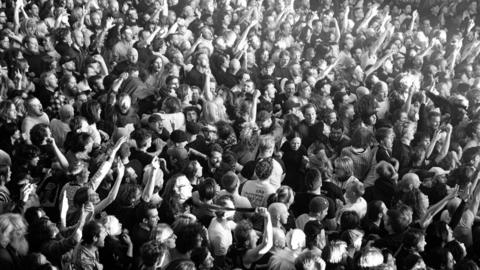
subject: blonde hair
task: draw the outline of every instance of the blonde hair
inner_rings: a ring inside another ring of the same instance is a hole
[[[353,161],[350,157],[346,156],[344,156],[336,159],[335,158],[334,164],[335,168],[340,168],[346,171],[348,175],[353,175],[354,171],[354,166]]]
[[[4,246],[4,247],[8,245],[12,239],[12,236],[16,233],[21,233],[26,234],[27,226],[26,222],[20,214],[7,213],[0,215],[0,245]]]

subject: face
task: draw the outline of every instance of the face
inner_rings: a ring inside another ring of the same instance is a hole
[[[219,168],[221,164],[222,160],[222,154],[218,152],[215,151],[211,153],[211,157],[209,158],[210,164],[214,166],[215,168]]]
[[[301,144],[301,139],[298,137],[294,137],[296,138],[291,139],[290,144],[290,146],[293,151],[297,151],[300,148]]]
[[[275,88],[272,84],[270,84],[267,89],[266,92],[266,93],[268,97],[268,98],[272,99],[275,98],[276,89]]]
[[[430,127],[436,130],[440,125],[441,120],[440,116],[433,116],[431,117],[430,118],[430,122],[429,120]]]
[[[38,99],[35,99],[31,101],[29,105],[30,105],[31,110],[30,111],[31,114],[38,117],[43,115],[43,109],[42,105]]]
[[[16,107],[13,103],[7,111],[7,116],[6,114],[7,120],[16,120],[17,118],[17,112]]]
[[[383,141],[383,145],[388,149],[392,149],[393,145],[394,137],[395,139],[395,135],[393,132],[389,134]]]
[[[310,125],[314,124],[316,120],[316,112],[314,108],[309,108],[305,110],[304,115],[306,123]]]
[[[27,43],[27,47],[30,52],[34,53],[38,53],[39,51],[39,46],[38,42],[36,38],[29,38],[29,39]]]
[[[191,198],[192,194],[192,187],[190,181],[184,176],[177,178],[174,189],[178,192],[180,202],[182,203]]]
[[[126,114],[129,110],[131,106],[131,99],[128,97],[124,96],[120,101],[119,99],[119,106],[121,113]]]
[[[104,227],[102,226],[100,234],[96,243],[96,246],[99,247],[104,247],[105,243],[105,238],[107,235],[107,233]]]
[[[342,135],[343,134],[342,129],[336,129],[332,128],[331,131],[330,135],[330,139],[333,141],[339,141],[341,139]]]
[[[124,40],[128,42],[132,41],[133,37],[133,33],[131,29],[127,28],[123,33]]]
[[[300,90],[300,94],[302,98],[309,99],[311,96],[311,89],[309,85],[304,87]]]
[[[152,228],[156,227],[158,223],[159,219],[158,210],[155,208],[153,208],[148,210],[148,218],[147,222],[146,222],[149,227]]]

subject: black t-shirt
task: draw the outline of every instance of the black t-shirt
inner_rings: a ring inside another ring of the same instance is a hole
[[[130,160],[136,160],[140,161],[143,166],[146,166],[151,163],[151,162],[153,158],[152,156],[144,152],[138,151],[137,149],[133,148],[131,148],[131,151]]]

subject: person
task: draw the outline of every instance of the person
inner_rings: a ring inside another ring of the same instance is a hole
[[[230,265],[233,267],[237,267],[250,268],[264,255],[269,251],[273,244],[273,236],[271,220],[270,216],[266,208],[258,208],[258,213],[263,217],[264,223],[264,229],[261,243],[257,245],[259,239],[250,222],[246,221],[243,221],[237,224],[234,233],[237,243],[230,248],[228,258],[231,259]]]
[[[130,1],[15,0],[1,2],[0,13],[0,215],[18,215],[26,221],[28,249],[21,256],[11,240],[0,241],[0,257],[20,269],[76,268],[72,263],[71,250],[83,212],[88,212],[87,220],[101,223],[109,234],[95,261],[96,268],[165,269],[222,268],[259,269],[424,269],[475,269],[478,265],[478,189],[480,96],[478,1],[386,1],[274,0],[262,1]],[[257,207],[267,208],[274,227],[271,239],[266,233],[261,241],[253,233],[267,229]],[[419,252],[418,237],[409,234],[417,227],[425,234],[425,252]],[[325,242],[321,228],[303,225],[311,219],[321,224],[329,239]],[[10,238],[23,242],[23,230],[14,230]],[[303,252],[305,233],[310,234],[308,251]],[[215,219],[213,237],[207,232],[211,219]],[[232,235],[230,213],[237,226]],[[217,199],[232,196],[227,204]]]
[[[232,233],[235,229],[236,223],[232,221],[235,211],[216,211],[215,213],[216,217],[212,219],[208,228],[208,236],[212,245],[213,255],[215,259],[216,265],[223,267],[225,266],[225,257],[228,251],[228,249],[233,243]],[[216,199],[216,205],[227,208],[234,209],[233,199],[227,195],[225,195]]]
[[[92,221],[84,225],[82,232],[82,241],[77,245],[73,251],[72,258],[72,263],[75,268],[82,269],[97,269],[103,267],[99,260],[99,248],[103,247],[105,243],[105,238],[107,234],[104,226],[97,222]]]
[[[245,183],[240,194],[248,199],[253,207],[263,207],[267,206],[267,200],[270,195],[274,193],[276,189],[270,184],[269,179],[272,173],[273,168],[271,159],[261,159],[255,166],[255,174],[258,179],[256,180],[250,180]]]
[[[26,239],[27,225],[23,218],[20,214],[7,213],[7,214],[0,215],[0,227],[2,234],[2,244],[0,247],[0,264],[2,267],[2,269],[7,269],[11,270],[18,269],[23,269],[24,263],[21,258],[28,254],[28,243]]]

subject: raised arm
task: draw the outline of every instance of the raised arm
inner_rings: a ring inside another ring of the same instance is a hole
[[[347,32],[348,28],[349,20],[350,7],[347,3],[347,5],[345,9],[344,16],[342,22],[341,34],[343,34]]]
[[[452,193],[451,193],[446,196],[441,200],[427,209],[425,216],[421,219],[420,224],[423,228],[427,228],[430,224],[432,220],[433,217],[437,214],[446,206],[449,201],[456,197],[457,197],[459,188],[456,186]]]
[[[56,157],[61,167],[64,171],[68,170],[69,166],[69,162],[68,161],[62,152],[56,144],[54,138],[50,137],[48,139],[47,137],[47,142],[52,145]]]
[[[214,96],[210,89],[211,69],[207,68],[204,75],[206,76],[205,80],[204,89],[204,96],[206,101],[212,101],[214,97]]]
[[[258,246],[247,251],[244,259],[245,265],[249,265],[257,261],[271,249],[273,245],[273,229],[270,215],[266,208],[258,208],[258,213],[263,216],[264,220],[264,226],[263,237],[262,241]]]
[[[121,137],[117,142],[113,148],[108,158],[105,162],[103,162],[101,166],[90,180],[89,183],[90,187],[94,190],[96,190],[107,174],[109,172],[112,165],[115,157],[122,144],[126,142],[127,141],[127,137]]]
[[[151,164],[150,177],[147,182],[142,194],[142,200],[149,203],[153,195],[153,193],[155,186],[155,182],[156,178],[159,173],[162,173],[160,169],[160,165],[158,157],[154,157],[152,160]]]
[[[94,211],[94,215],[100,213],[109,205],[116,199],[124,174],[125,170],[125,167],[121,160],[118,160],[117,165],[117,176],[114,184],[112,188],[106,198],[96,205],[95,206]]]
[[[435,159],[435,162],[438,164],[448,153],[450,147],[451,139],[452,132],[453,128],[451,124],[447,124],[446,126],[446,130],[447,134],[445,140],[445,141],[439,154]]]
[[[256,20],[252,20],[251,22],[244,31],[241,36],[241,37],[237,43],[234,47],[233,52],[234,55],[241,51],[243,47],[247,44],[247,38],[248,34],[252,28],[256,25],[257,25],[258,21]]]

